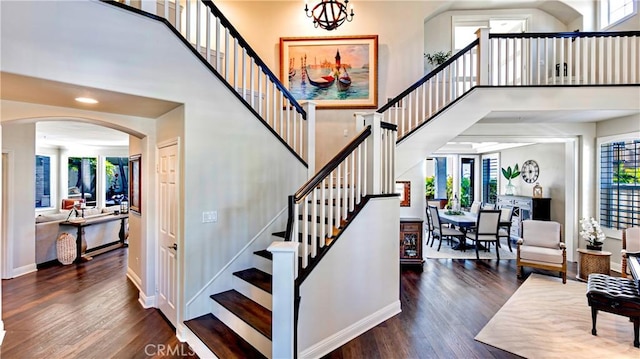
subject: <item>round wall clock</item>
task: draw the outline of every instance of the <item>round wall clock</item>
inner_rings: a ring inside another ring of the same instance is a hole
[[[528,160],[523,163],[523,164],[521,168],[522,177],[525,182],[528,183],[533,183],[538,179],[539,173],[539,167],[536,161],[532,160]]]

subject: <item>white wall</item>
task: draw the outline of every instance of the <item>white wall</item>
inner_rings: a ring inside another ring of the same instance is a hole
[[[423,161],[418,164],[397,178],[398,181],[411,181],[411,186],[410,207],[400,207],[400,218],[417,218],[425,220],[426,213],[425,184],[425,161]]]
[[[12,240],[13,272],[10,277],[18,276],[36,270],[35,259],[35,226],[34,222],[35,184],[35,122],[26,123],[2,124],[2,152],[11,151],[9,179],[12,186],[12,191],[4,195],[11,205],[11,213],[7,213],[12,220],[9,224],[12,234],[8,240]]]
[[[184,272],[186,299],[190,298],[235,255],[240,248],[285,206],[287,195],[292,193],[306,180],[306,169],[220,82],[163,24],[98,2],[43,2],[2,2],[2,70],[9,72],[98,88],[184,103],[184,214],[184,256],[187,267]],[[143,185],[153,189],[155,134],[155,121],[147,120],[148,129],[140,132],[149,134],[140,143],[144,160]],[[141,239],[154,238],[153,199],[147,193],[140,225]],[[153,293],[153,261],[145,266],[142,280],[146,293]],[[202,213],[212,209],[218,212],[218,223],[201,223]],[[148,244],[141,249],[145,256],[153,255],[155,247]],[[20,18],[30,18],[30,32],[22,31],[24,23]],[[123,127],[136,125],[124,120]],[[135,143],[130,143],[130,151],[135,151]],[[124,62],[122,54],[129,54]],[[135,227],[135,218],[130,224]]]
[[[399,231],[398,200],[394,198],[372,198],[359,215],[346,229],[300,287],[300,307],[298,323],[298,350],[303,358],[319,357],[383,321],[400,312],[399,290],[400,286],[399,242],[398,235]],[[384,221],[377,220],[382,217],[387,219]]]
[[[551,220],[561,223],[564,229],[565,223],[565,166],[564,157],[565,147],[564,143],[549,143],[545,144],[537,144],[500,151],[500,164],[503,169],[510,165],[512,167],[517,163],[521,169],[523,163],[527,160],[533,160],[537,162],[539,166],[540,172],[537,182],[543,187],[543,198],[551,198]],[[528,196],[532,196],[534,183],[530,184],[525,182],[521,176],[511,181],[517,187],[517,195]],[[499,188],[498,193],[502,194],[506,193],[505,192],[507,182],[500,172]]]

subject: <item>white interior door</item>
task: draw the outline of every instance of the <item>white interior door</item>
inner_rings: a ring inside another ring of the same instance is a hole
[[[177,234],[177,212],[178,168],[177,143],[159,149],[159,163],[158,167],[159,189],[159,196],[158,200],[159,206],[159,250],[158,273],[158,307],[175,328],[177,319],[177,271],[178,267],[177,252],[179,250]]]

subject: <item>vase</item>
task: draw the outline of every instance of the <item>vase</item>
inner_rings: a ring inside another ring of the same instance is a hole
[[[602,250],[602,246],[600,245],[591,245],[587,244],[586,246],[588,250],[600,251]]]
[[[516,195],[516,186],[511,183],[511,179],[510,178],[506,187],[505,194],[508,195]]]

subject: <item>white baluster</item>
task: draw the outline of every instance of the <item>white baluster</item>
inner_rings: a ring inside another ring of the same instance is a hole
[[[220,36],[221,38],[220,22],[219,18],[216,17],[215,30],[215,52],[216,58],[215,67],[218,72],[218,73],[222,73],[221,65],[221,61],[222,55],[220,49]]]
[[[329,223],[330,222],[327,217],[326,209],[327,205],[326,200],[327,200],[326,191],[327,182],[326,179],[323,179],[320,184],[320,201],[315,205],[319,205],[320,211],[320,244],[321,248],[325,246],[326,235],[327,231],[327,227],[325,223]]]
[[[318,221],[323,219],[318,219],[317,208],[318,208],[317,199],[317,195],[318,189],[314,188],[310,196],[311,200],[311,228],[310,233],[312,245],[311,250],[311,255],[313,259],[317,256],[318,240]],[[320,237],[320,242],[323,239]]]

